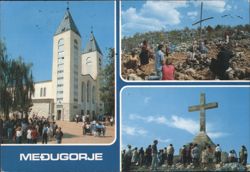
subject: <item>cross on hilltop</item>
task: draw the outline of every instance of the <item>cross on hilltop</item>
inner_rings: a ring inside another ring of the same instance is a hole
[[[210,109],[216,108],[218,107],[218,103],[217,102],[209,103],[206,104],[205,93],[201,93],[200,96],[200,105],[190,106],[188,110],[190,111],[188,112],[200,111],[200,132],[206,132],[206,121],[205,110]]]

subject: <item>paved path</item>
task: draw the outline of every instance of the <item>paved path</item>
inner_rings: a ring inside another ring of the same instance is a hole
[[[99,136],[83,135],[82,132],[82,122],[77,123],[75,122],[60,121],[56,121],[56,124],[60,127],[61,127],[64,134],[62,141],[62,144],[99,144],[97,143],[104,144],[108,144],[112,143],[115,138],[115,129],[114,124],[111,128],[111,126],[106,126],[106,136],[102,137],[104,136],[97,137]],[[50,144],[53,144],[57,142],[55,140],[47,142]]]

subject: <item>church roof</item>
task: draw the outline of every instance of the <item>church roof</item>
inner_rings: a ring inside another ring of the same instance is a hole
[[[69,30],[71,30],[77,34],[77,35],[81,36],[80,33],[77,28],[71,15],[68,8],[67,7],[67,11],[66,11],[62,21],[61,22],[59,26],[56,31],[55,35],[57,35],[61,33],[65,32]]]
[[[100,49],[96,40],[94,36],[93,32],[91,32],[90,38],[84,50],[83,49],[83,54],[96,51],[100,53],[102,55],[101,49]]]

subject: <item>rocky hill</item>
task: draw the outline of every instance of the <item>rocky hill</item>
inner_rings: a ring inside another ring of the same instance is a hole
[[[198,166],[200,167],[194,167],[192,164],[185,166],[182,164],[178,163],[171,166],[163,165],[159,167],[157,171],[164,172],[170,172],[177,171],[175,172],[182,171],[235,171],[233,172],[242,171],[249,171],[250,169],[250,165],[244,166],[237,162],[233,162],[235,163],[229,163],[213,164],[209,166],[204,167]],[[141,167],[137,166],[133,165],[129,171],[130,172],[151,172],[150,167],[141,166],[143,167]]]
[[[176,70],[175,75],[175,80],[212,80],[216,79],[214,75],[211,72],[209,68],[212,58],[216,59],[219,51],[218,45],[221,41],[217,39],[213,39],[215,40],[208,41],[206,45],[208,52],[204,54],[202,54],[198,51],[194,53],[190,51],[190,47],[192,47],[192,42],[185,42],[178,44],[168,58],[172,59]],[[230,67],[227,73],[230,80],[250,80],[250,36],[239,40],[231,38],[230,42],[231,46],[231,51],[233,52],[233,56],[230,61]],[[122,73],[122,77],[127,80],[145,80],[146,76],[154,75],[155,71],[155,63],[154,58],[150,59],[150,63],[142,70],[139,68],[130,68],[127,64],[130,54],[131,53],[124,52],[122,55],[122,67],[121,65]],[[139,56],[140,49],[137,47],[133,49],[137,54],[135,55]]]

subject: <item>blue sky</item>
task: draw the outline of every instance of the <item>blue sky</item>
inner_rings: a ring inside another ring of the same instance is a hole
[[[35,81],[49,80],[51,79],[52,59],[52,54],[53,36],[65,13],[67,6],[67,1],[56,2],[54,1],[50,2],[42,1],[35,2],[29,1],[23,2],[19,1],[15,2],[6,2],[0,1],[0,38],[6,43],[9,54],[11,58],[16,58],[21,55],[27,63],[33,63],[33,69],[32,69]],[[94,1],[94,2],[75,1],[69,3],[70,12],[77,26],[82,38],[82,47],[83,49],[89,39],[92,25],[93,27],[93,31],[99,45],[104,55],[108,53],[107,48],[114,47],[114,4],[112,1],[98,2]]]
[[[200,1],[189,0],[181,0],[177,1],[122,1],[122,10],[121,14],[122,18],[122,36],[130,36],[138,32],[156,31],[163,30],[168,31],[174,29],[181,29],[185,27],[193,28],[197,28],[199,25],[192,26],[192,24],[199,20],[200,12]],[[249,0],[204,0],[203,11],[203,18],[214,17],[214,19],[204,22],[204,26],[209,25],[214,26],[218,24],[228,25],[249,24]],[[230,14],[232,17],[228,16],[223,18],[221,16]],[[237,16],[243,17],[242,19],[238,17]]]
[[[188,107],[194,105],[198,105],[200,100],[200,93],[206,93],[206,103],[218,102],[218,108],[206,110],[207,130],[208,134],[215,144],[219,143],[224,151],[228,151],[234,149],[238,151],[241,145],[245,144],[250,151],[250,91],[249,87],[199,87],[183,87],[179,88],[175,87],[166,87],[130,88],[132,87],[123,89],[122,96],[122,144],[124,148],[129,144],[138,147],[147,147],[155,139],[159,139],[159,148],[163,148],[172,143],[177,151],[184,144],[190,143],[199,130],[199,112],[188,112]]]

